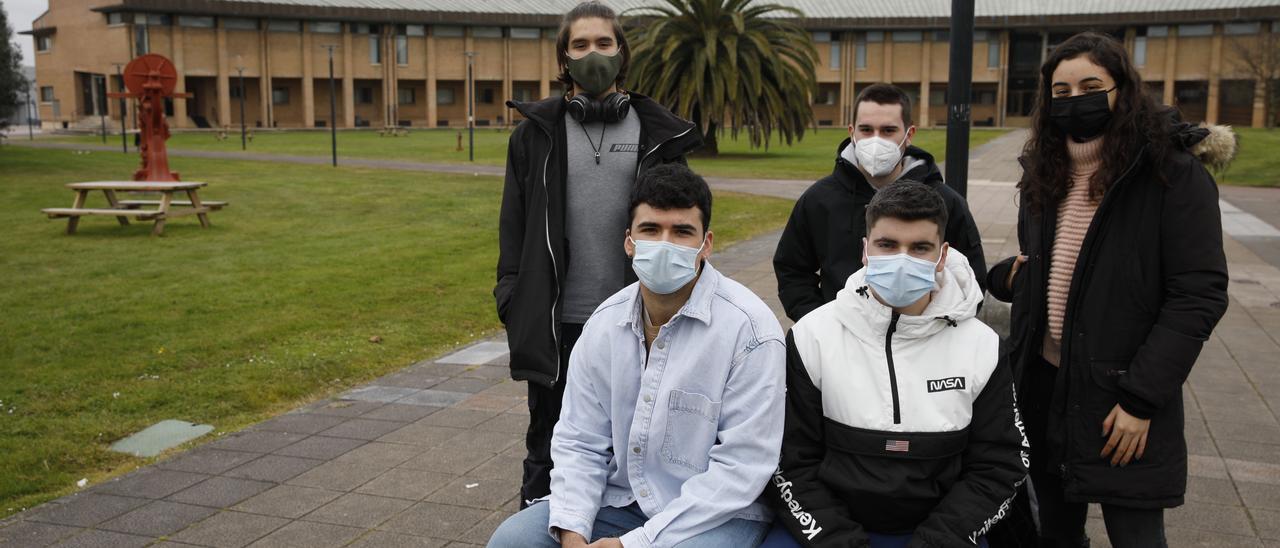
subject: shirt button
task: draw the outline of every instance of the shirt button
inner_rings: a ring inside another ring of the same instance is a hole
[[[649,497],[649,492],[647,489],[643,489],[638,492],[640,497],[645,498]]]
[[[665,345],[666,347],[665,341],[659,341],[657,344],[658,349],[665,349]]]
[[[643,399],[645,403],[651,403],[652,401],[652,399],[651,395],[646,394]]]
[[[641,453],[641,448],[637,446],[634,446],[632,450],[634,454],[638,454],[637,455]]]

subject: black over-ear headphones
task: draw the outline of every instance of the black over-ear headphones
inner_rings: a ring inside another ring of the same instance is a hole
[[[616,123],[625,119],[629,112],[630,106],[630,96],[625,92],[612,92],[602,100],[597,100],[585,94],[578,94],[569,99],[567,108],[571,117],[580,123],[587,123],[601,121],[608,123]]]

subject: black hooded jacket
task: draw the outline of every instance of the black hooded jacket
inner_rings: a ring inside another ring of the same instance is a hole
[[[552,386],[559,382],[559,355],[561,284],[566,275],[568,246],[566,232],[567,144],[564,119],[566,100],[557,96],[534,102],[507,102],[508,106],[519,110],[526,119],[517,126],[510,137],[499,225],[500,250],[494,292],[499,318],[506,325],[512,378]],[[631,93],[631,106],[641,123],[639,158],[636,175],[655,165],[672,162],[684,162],[684,156],[701,146],[701,137],[694,124],[676,116],[660,104],[640,94]],[[619,263],[628,284],[636,279],[628,263]]]
[[[862,240],[866,235],[865,209],[876,191],[857,167],[840,157],[840,152],[852,144],[850,139],[846,139],[837,147],[835,167],[832,174],[817,181],[798,200],[778,244],[773,261],[780,299],[788,318],[796,321],[823,304],[833,301],[850,275],[862,268]],[[924,183],[936,189],[944,199],[948,212],[948,221],[944,236],[951,248],[962,253],[976,272],[985,272],[986,268],[980,234],[964,198],[943,183],[943,176],[930,153],[911,145],[904,153],[905,171],[899,180],[909,179]],[[979,275],[980,286],[986,281]]]
[[[1228,279],[1216,182],[1201,162],[1222,164],[1221,151],[1235,148],[1229,129],[1174,124],[1170,134],[1176,145],[1162,166],[1151,162],[1144,148],[1102,198],[1080,250],[1066,303],[1060,361],[1052,394],[1036,392],[1029,381],[1032,368],[1045,368],[1041,356],[1047,310],[1046,292],[1059,206],[1054,202],[1037,211],[1021,208],[1017,228],[1020,251],[1030,259],[1018,269],[1011,288],[1006,284],[1013,258],[995,264],[987,277],[992,296],[1012,304],[1011,360],[1019,383],[1020,405],[1048,405],[1043,447],[1032,447],[1032,466],[1061,476],[1068,501],[1107,503],[1136,508],[1164,508],[1182,505],[1187,479],[1187,450],[1184,434],[1182,387],[1206,340],[1226,310]],[[1117,403],[1130,415],[1151,420],[1144,457],[1123,467],[1112,467],[1109,460],[1099,456],[1107,438],[1100,436],[1104,419]]]

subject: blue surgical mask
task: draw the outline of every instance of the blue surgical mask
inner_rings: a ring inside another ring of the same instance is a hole
[[[693,279],[697,273],[698,257],[705,244],[705,238],[700,248],[692,248],[663,241],[635,240],[628,236],[635,248],[635,255],[632,262],[633,269],[644,286],[655,293],[664,295],[674,293]]]
[[[904,253],[894,255],[880,256],[868,255],[865,279],[878,296],[886,305],[896,308],[908,306],[918,301],[936,287],[936,279],[935,275],[938,262],[932,262],[914,257]]]

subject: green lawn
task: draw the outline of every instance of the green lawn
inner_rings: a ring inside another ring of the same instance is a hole
[[[1239,149],[1238,156],[1224,173],[1215,174],[1219,183],[1228,185],[1273,187],[1280,186],[1280,156],[1274,152],[1280,149],[1280,130],[1233,127],[1239,138]]]
[[[230,207],[211,216],[213,228],[202,231],[193,216],[170,221],[163,238],[149,237],[150,222],[121,227],[111,217],[84,218],[77,236],[64,235],[65,220],[46,220],[38,209],[69,206],[73,194],[61,185],[70,181],[125,177],[136,167],[134,156],[0,147],[0,223],[8,232],[0,242],[0,311],[0,518],[72,490],[81,477],[95,483],[146,461],[109,452],[108,444],[165,418],[213,424],[221,432],[230,431],[437,354],[498,329],[491,293],[497,245],[497,212],[501,189],[498,178],[175,158],[174,168],[192,178],[210,182],[205,199],[230,201]],[[788,201],[724,193],[716,196],[717,242],[727,243],[780,227],[791,209]]]
[[[707,176],[792,179],[816,179],[829,174],[834,163],[837,145],[848,135],[845,128],[823,128],[806,134],[805,139],[787,147],[775,141],[768,151],[761,149],[751,150],[745,137],[736,141],[726,138],[720,142],[721,155],[715,158],[695,157],[690,161],[696,170]],[[342,131],[338,133],[339,156],[423,162],[464,163],[468,161],[468,133],[464,130],[450,129],[414,130],[402,137],[381,136],[372,130]],[[250,152],[312,156],[330,155],[330,133],[321,131],[258,132],[249,146]],[[487,165],[504,165],[509,130],[483,128],[475,131],[476,163]],[[237,152],[241,148],[237,133],[220,142],[213,133],[175,133],[168,143],[173,150],[203,150]],[[916,132],[915,144],[934,154],[939,162],[945,158],[945,129],[927,129]],[[1003,134],[1006,130],[982,128],[971,130],[970,146],[977,146]],[[100,144],[102,138],[91,136],[58,137],[59,141]],[[463,140],[463,151],[457,151],[457,137],[461,133]],[[119,144],[117,137],[108,139],[108,144]]]

